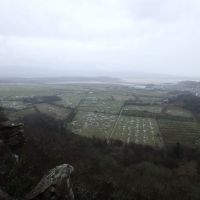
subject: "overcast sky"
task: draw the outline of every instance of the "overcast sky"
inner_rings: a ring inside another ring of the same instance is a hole
[[[109,76],[123,74],[133,75],[136,72],[140,72],[192,76],[200,76],[200,0],[0,0],[0,76],[34,76],[105,75]]]

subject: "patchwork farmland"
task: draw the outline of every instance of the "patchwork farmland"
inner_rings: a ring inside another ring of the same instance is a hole
[[[162,140],[160,137],[159,129],[157,123],[155,119],[137,117],[133,117],[121,116],[117,124],[114,129],[112,134],[111,137],[115,139],[120,139],[124,141],[125,143],[129,143],[131,142],[139,144],[148,144],[150,145],[157,146],[161,144]]]
[[[108,139],[113,127],[117,117],[116,115],[104,114],[100,113],[88,112],[79,111],[71,124],[71,127],[74,133],[81,134],[79,135],[90,137],[97,137],[101,138]]]
[[[144,145],[159,146],[175,144],[178,142],[187,145],[200,145],[200,129],[199,124],[195,119],[192,113],[188,110],[179,107],[175,105],[169,105],[164,102],[165,98],[170,97],[168,91],[161,91],[138,89],[124,86],[102,85],[93,85],[67,84],[69,85],[15,86],[0,86],[0,94],[1,106],[7,111],[8,115],[12,120],[16,120],[32,113],[41,113],[62,121],[76,134],[88,137],[95,137],[104,139],[108,141],[113,139],[120,140],[125,143],[135,143]]]

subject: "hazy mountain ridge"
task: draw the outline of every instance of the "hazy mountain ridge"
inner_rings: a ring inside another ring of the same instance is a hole
[[[100,77],[53,77],[35,78],[0,78],[0,84],[12,84],[16,83],[20,84],[35,84],[40,83],[46,84],[50,83],[54,84],[59,83],[68,83],[75,82],[73,83],[80,82],[87,82],[112,83],[116,83],[121,82],[123,81],[119,78],[107,77],[103,77],[104,76]]]

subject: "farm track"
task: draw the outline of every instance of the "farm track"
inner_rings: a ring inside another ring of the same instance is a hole
[[[112,129],[109,137],[108,138],[108,142],[109,144],[110,140],[112,137],[114,133],[116,128],[121,116],[124,109],[124,104],[121,108],[121,110],[120,110],[118,118],[116,120],[114,125]]]
[[[160,146],[160,147],[165,149],[166,147],[164,140],[163,134],[162,134],[159,122],[156,120],[158,125],[159,132],[158,136],[159,134]]]
[[[32,104],[33,109],[38,113],[42,113],[40,111],[35,104]]]
[[[161,113],[165,114],[169,106],[167,105],[163,106],[163,107],[161,111]]]

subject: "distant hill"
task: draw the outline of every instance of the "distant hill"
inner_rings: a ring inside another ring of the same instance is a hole
[[[118,78],[108,77],[46,77],[44,78],[0,78],[0,84],[39,84],[57,84],[74,83],[118,83],[122,82],[122,80]]]
[[[200,82],[196,81],[182,81],[178,83],[177,82],[177,86],[188,88],[193,88],[200,87]]]
[[[199,96],[200,94],[200,82],[198,81],[182,81],[178,83],[174,86],[175,89],[183,91],[188,91],[194,94],[194,95]]]

